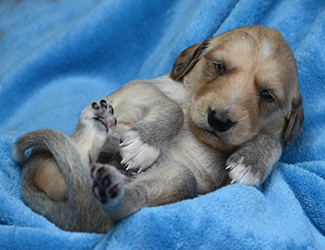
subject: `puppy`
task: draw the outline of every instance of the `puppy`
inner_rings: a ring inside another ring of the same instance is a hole
[[[21,187],[24,200],[32,209],[46,217],[64,230],[96,232],[106,232],[118,221],[145,206],[155,206],[176,202],[210,192],[230,183],[239,183],[258,187],[263,182],[280,158],[283,146],[289,145],[300,134],[304,117],[301,97],[298,87],[297,69],[293,54],[288,45],[278,31],[262,26],[248,26],[238,28],[189,47],[177,56],[170,74],[148,81],[132,81],[102,100],[89,104],[82,113],[76,128],[71,138],[53,130],[39,130],[25,135],[14,144],[13,157],[24,165],[22,174]],[[35,147],[28,159],[24,159],[24,151],[31,147]]]

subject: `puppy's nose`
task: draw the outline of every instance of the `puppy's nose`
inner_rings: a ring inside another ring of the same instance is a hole
[[[219,112],[214,110],[210,110],[208,114],[208,122],[211,127],[215,130],[219,132],[224,132],[228,130],[233,126],[234,122],[229,119],[228,118],[225,114]]]

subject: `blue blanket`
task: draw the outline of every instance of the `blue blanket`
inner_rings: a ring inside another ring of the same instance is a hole
[[[138,0],[134,1],[126,0],[24,0],[20,1],[2,0],[0,4],[0,249],[308,249],[325,249],[325,80],[325,2],[321,0],[279,0],[275,1],[255,0]],[[11,160],[11,146],[17,138],[27,132],[42,128],[52,128],[71,135],[82,110],[92,99],[104,97],[131,79],[150,79],[169,72],[175,58],[183,49],[208,37],[219,34],[239,26],[262,24],[279,30],[290,45],[297,60],[301,93],[304,101],[305,119],[302,133],[296,141],[284,149],[281,160],[264,184],[257,188],[236,184],[227,186],[209,194],[169,205],[142,209],[133,215],[121,221],[107,234],[74,233],[62,231],[43,217],[31,211],[24,203],[20,194],[19,182],[21,167]]]

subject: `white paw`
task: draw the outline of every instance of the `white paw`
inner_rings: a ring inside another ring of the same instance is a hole
[[[259,173],[254,173],[252,172],[252,168],[249,164],[248,166],[243,163],[245,157],[241,157],[238,161],[233,161],[227,162],[227,165],[226,170],[228,170],[230,179],[232,180],[231,183],[238,183],[250,186],[256,186],[260,185],[263,181],[259,175],[257,174]]]
[[[160,153],[158,150],[151,146],[142,142],[137,132],[135,131],[128,131],[122,135],[122,139],[121,137],[120,151],[122,158],[121,164],[125,164],[127,170],[137,171],[139,173],[144,170],[145,170],[153,164],[155,160],[159,157]]]

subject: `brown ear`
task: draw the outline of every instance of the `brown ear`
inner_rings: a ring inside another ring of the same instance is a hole
[[[203,51],[208,47],[209,43],[209,39],[206,39],[206,40],[200,43],[191,46],[180,53],[175,60],[172,71],[171,70],[170,77],[174,80],[179,80],[187,74],[197,62],[199,59]]]
[[[289,115],[286,129],[284,135],[283,146],[286,147],[298,137],[302,129],[302,125],[304,118],[304,113],[302,103],[302,99],[300,95],[300,93],[297,99],[296,97],[292,102],[290,115]]]

